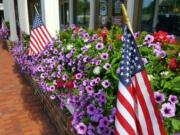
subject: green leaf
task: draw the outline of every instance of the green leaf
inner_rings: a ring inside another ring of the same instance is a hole
[[[173,128],[175,131],[175,132],[179,132],[180,130],[180,120],[176,119],[171,119],[171,121]]]

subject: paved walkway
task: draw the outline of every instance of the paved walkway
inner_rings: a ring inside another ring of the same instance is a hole
[[[43,111],[42,107],[39,100],[36,96],[33,95],[33,91],[30,86],[26,83],[16,70],[12,56],[4,49],[3,48],[1,44],[0,45],[0,135],[56,135],[56,133],[54,128],[46,115]]]

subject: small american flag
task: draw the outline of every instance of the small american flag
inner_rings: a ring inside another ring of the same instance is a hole
[[[136,45],[134,37],[131,33],[127,26],[125,26],[124,35],[124,43],[122,51],[122,59],[120,68],[121,70],[120,74],[120,78],[117,97],[117,110],[115,122],[115,135],[166,135],[166,132],[157,106],[154,99],[153,92],[151,89],[150,83],[147,76],[140,54]]]
[[[33,21],[33,26],[30,37],[29,48],[29,55],[33,55],[37,54],[45,49],[45,46],[52,40],[52,36],[51,36],[46,27],[43,23],[41,18],[38,14],[35,18],[34,23]]]

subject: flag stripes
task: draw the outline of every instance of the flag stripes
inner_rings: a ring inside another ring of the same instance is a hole
[[[52,37],[51,36],[46,27],[42,22],[41,18],[38,16],[36,16],[36,17],[33,24],[33,28],[31,32],[30,38],[29,49],[29,55],[33,55],[37,54],[45,49],[46,45],[50,42],[51,42]]]
[[[118,88],[117,99],[117,111],[115,121],[115,132],[114,130],[115,135],[166,135],[166,132],[163,125],[157,105],[156,105],[152,90],[151,89],[144,66],[137,47],[133,36],[129,30],[126,25],[125,30],[123,52],[122,56],[120,77]]]

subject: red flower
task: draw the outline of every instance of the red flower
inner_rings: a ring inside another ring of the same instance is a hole
[[[61,79],[57,79],[59,80],[56,80],[56,88],[59,88],[57,89],[62,88],[64,87],[64,83]]]
[[[168,36],[167,38],[168,34],[169,33],[162,31],[157,31],[159,32],[154,32],[154,35],[155,41],[159,42],[163,42],[161,43],[166,44],[168,41]]]
[[[175,39],[170,39],[169,42],[171,44],[176,44],[176,43]]]
[[[70,90],[74,89],[74,87],[73,82],[75,81],[71,80],[66,83],[65,84],[65,88],[70,89]]]
[[[176,58],[172,58],[169,63],[169,68],[173,70],[176,70],[177,66],[178,66]]]

